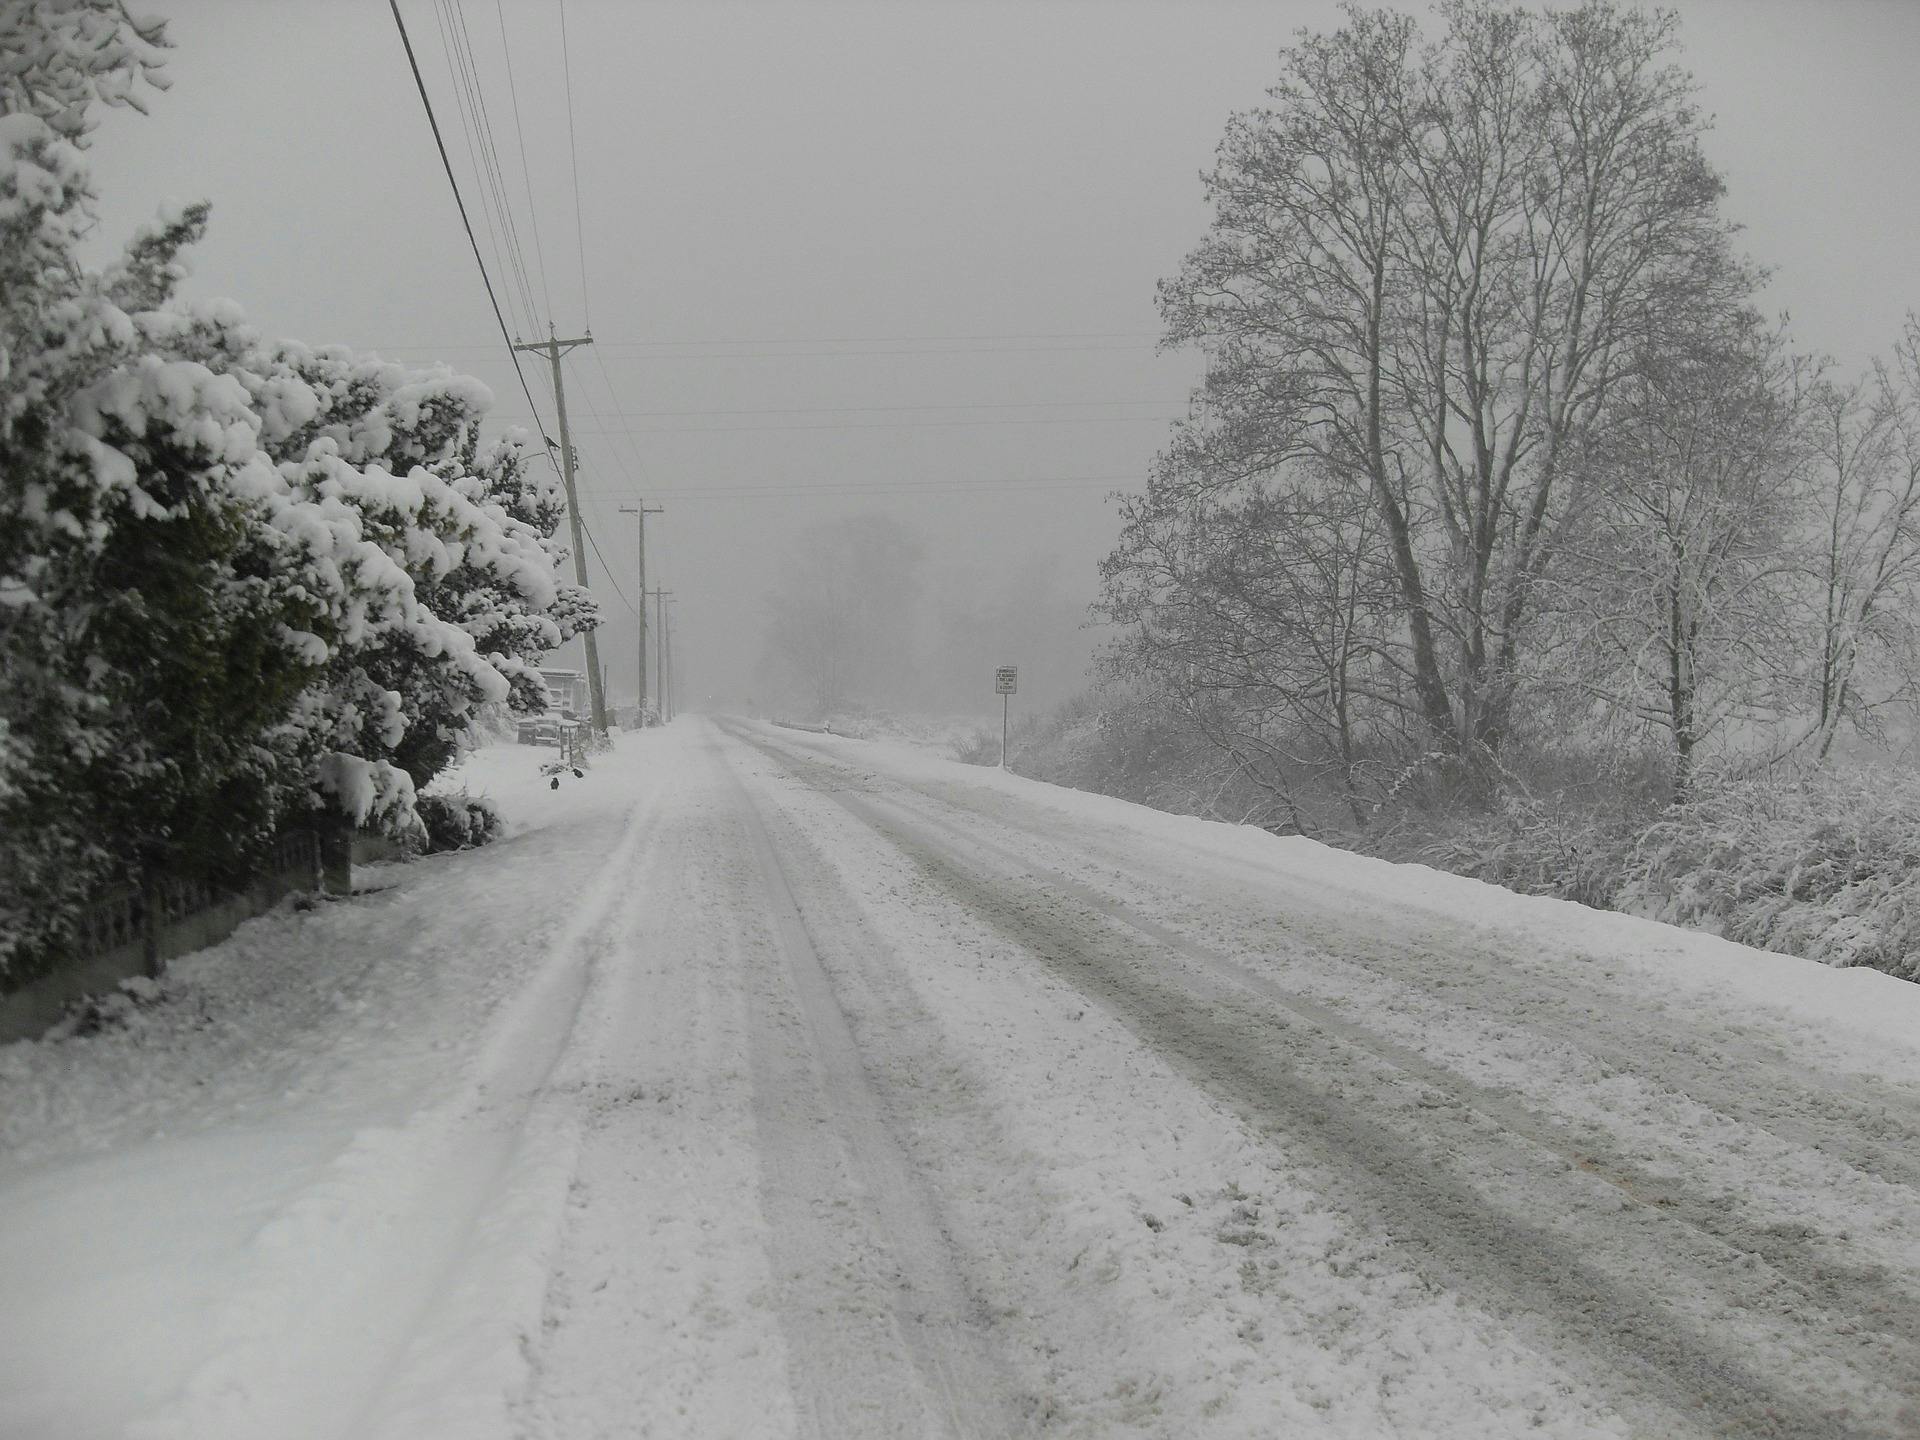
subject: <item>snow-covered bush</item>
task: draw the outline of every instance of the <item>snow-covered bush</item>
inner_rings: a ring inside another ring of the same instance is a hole
[[[1567,804],[1558,796],[1546,801],[1507,790],[1487,810],[1455,812],[1429,841],[1411,849],[1413,857],[1436,868],[1480,879],[1520,892],[1569,899],[1598,908],[1612,908],[1632,832],[1623,828],[1618,816]]]
[[[1009,765],[1016,773],[1077,789],[1119,797],[1171,812],[1258,825],[1288,834],[1302,829],[1299,816],[1280,795],[1251,777],[1230,756],[1197,732],[1182,716],[1148,696],[1119,684],[1083,691],[1044,715],[1025,715],[1015,720],[1009,744]],[[998,727],[983,727],[952,742],[953,754],[967,763],[998,765],[1001,736]]]
[[[419,796],[416,808],[425,829],[427,853],[436,853],[475,847],[489,843],[500,834],[503,822],[498,810],[486,799],[473,797],[462,792],[451,794],[434,794]]]
[[[1394,860],[1415,861],[1526,893],[1569,899],[1598,908],[1613,908],[1632,840],[1665,808],[1670,766],[1657,742],[1625,743],[1563,725],[1557,722],[1529,724],[1489,766],[1463,767],[1438,758],[1370,814],[1371,828],[1353,841],[1357,848]]]
[[[1805,776],[1742,779],[1714,786],[1650,826],[1633,845],[1616,899],[1620,908],[1676,923],[1709,929],[1743,943],[1843,966],[1865,966],[1920,981],[1920,782],[1871,774],[1840,776],[1822,771]]]
[[[284,345],[241,355],[247,385],[268,396],[284,385],[310,384],[318,404],[309,422],[271,444],[290,492],[329,515],[354,517],[361,537],[379,550],[406,592],[383,618],[332,649],[324,706],[341,749],[388,761],[419,789],[451,762],[484,704],[508,701],[530,711],[546,705],[535,667],[544,653],[598,620],[589,597],[557,579],[558,482],[538,475],[520,434],[483,445],[478,432],[491,398],[481,385],[443,370],[418,372],[336,350],[314,353]]]
[[[952,744],[953,757],[965,764],[987,766],[997,766],[1001,760],[1002,735],[998,732],[980,727],[957,739]]]
[[[559,499],[518,434],[482,441],[486,388],[442,368],[416,371],[350,352],[265,342],[230,302],[187,304],[176,297],[184,252],[205,230],[206,206],[169,210],[103,270],[81,264],[78,241],[97,221],[83,144],[95,105],[140,102],[140,84],[159,84],[163,26],[133,24],[116,0],[41,0],[0,13],[0,674],[0,983],[12,983],[62,949],[87,898],[104,883],[162,870],[239,882],[278,830],[320,812],[417,836],[417,790],[450,762],[482,705],[544,703],[530,668],[565,637],[597,621],[590,598],[557,580]]]
[[[277,638],[303,618],[304,600],[271,579],[273,542],[254,523],[254,498],[274,477],[249,436],[244,393],[199,365],[179,361],[152,344],[143,307],[178,281],[177,253],[204,224],[204,207],[173,211],[136,237],[119,262],[97,273],[76,263],[77,241],[94,222],[94,200],[81,148],[91,101],[137,101],[133,85],[156,63],[159,28],[136,29],[117,5],[41,3],[0,19],[0,241],[0,674],[0,972],[19,955],[44,956],[65,937],[81,903],[104,881],[154,863],[162,850],[191,857],[193,870],[216,875],[244,865],[299,782],[297,753],[260,742],[307,678],[303,661]]]

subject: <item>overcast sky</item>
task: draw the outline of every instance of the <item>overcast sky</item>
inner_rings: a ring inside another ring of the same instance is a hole
[[[658,3],[564,0],[579,191],[573,186],[561,0],[464,0],[463,15],[526,266],[527,301],[489,232],[447,57],[449,0],[401,0],[409,30],[511,327],[596,338],[568,361],[569,406],[583,460],[583,511],[616,582],[633,597],[633,525],[617,508],[642,494],[667,511],[650,522],[650,579],[677,592],[680,654],[697,692],[750,694],[765,588],[808,524],[877,509],[918,529],[941,587],[994,591],[1003,577],[1049,571],[1068,615],[1090,599],[1116,524],[1107,492],[1136,486],[1198,371],[1190,357],[1155,353],[1154,287],[1205,229],[1199,179],[1230,111],[1260,103],[1292,32],[1338,18],[1318,0],[1223,3]],[[504,419],[527,420],[385,0],[180,0],[152,5],[171,18],[174,87],[147,117],[111,112],[93,145],[110,243],[168,199],[212,199],[212,234],[195,255],[190,293],[232,295],[267,333],[452,364],[489,382]],[[1855,367],[1890,346],[1905,310],[1920,306],[1919,5],[1911,0],[1683,0],[1683,53],[1718,124],[1709,144],[1754,257],[1776,268],[1771,303],[1791,312],[1800,341]],[[1024,699],[1047,704],[1078,687],[1073,637],[1045,617],[986,639],[994,653],[1026,664]],[[632,627],[597,565],[615,693],[632,691]],[[551,431],[551,381],[536,359],[525,371]]]

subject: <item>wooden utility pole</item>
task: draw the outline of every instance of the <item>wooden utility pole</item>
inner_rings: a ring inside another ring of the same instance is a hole
[[[668,697],[674,697],[676,678],[672,642],[672,618],[673,612],[670,604],[664,619],[662,639],[663,654],[666,666],[666,678],[663,684],[663,690]],[[671,707],[677,711],[677,699]]]
[[[560,435],[561,467],[570,520],[573,560],[577,584],[588,589],[584,556],[585,540],[575,484],[574,455],[570,440],[560,360],[570,350],[594,343],[590,335],[564,341],[555,339],[551,325],[548,342],[515,343],[512,350],[538,353],[550,361]],[[593,629],[584,632],[585,661],[589,684],[592,725],[597,734],[605,735],[608,730],[604,691]]]
[[[644,725],[648,699],[647,666],[648,634],[646,570],[645,515],[663,513],[663,507],[647,506],[643,499],[638,506],[619,506],[621,513],[635,515],[637,523],[637,556],[639,591],[642,598],[638,619],[638,676],[640,723]]]
[[[661,641],[655,646],[657,684],[663,723],[671,717],[671,696],[669,686],[671,676],[667,621],[667,600],[674,592],[664,589],[657,589],[651,592],[656,602],[657,630]]]

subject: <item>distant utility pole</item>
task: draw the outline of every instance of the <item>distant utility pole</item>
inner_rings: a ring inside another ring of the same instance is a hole
[[[670,666],[669,635],[667,623],[667,599],[675,592],[664,589],[656,589],[650,593],[655,597],[658,633],[662,639],[656,647],[656,661],[657,683],[663,723],[671,718]]]
[[[638,645],[638,672],[640,723],[644,726],[648,695],[647,673],[648,623],[646,609],[646,571],[645,515],[664,513],[662,507],[647,506],[643,500],[638,506],[619,506],[620,513],[635,515],[637,523],[637,551],[639,590],[642,600],[639,616]]]
[[[672,627],[673,611],[670,604],[662,637],[667,673],[667,677],[664,688],[672,700],[672,708],[677,714],[677,681],[672,642]]]
[[[584,554],[585,545],[581,515],[576,494],[573,450],[571,446],[560,363],[562,356],[572,349],[592,344],[591,335],[564,341],[555,339],[551,325],[548,342],[515,343],[511,349],[541,354],[550,361],[560,435],[561,467],[570,519],[574,568],[577,582],[583,589],[588,588]],[[583,632],[593,726],[596,732],[604,735],[608,730],[604,692],[594,633],[591,629]]]

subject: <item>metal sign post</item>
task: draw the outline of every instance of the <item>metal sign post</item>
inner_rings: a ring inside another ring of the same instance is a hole
[[[996,669],[996,691],[1003,697],[1003,727],[1001,769],[1007,768],[1009,720],[1009,697],[1017,691],[1017,666],[1003,666]]]

